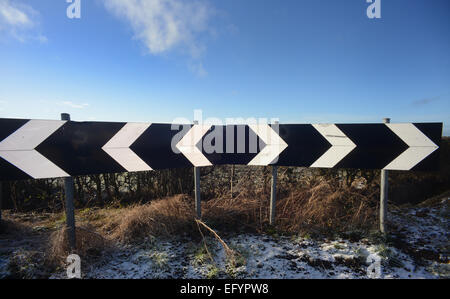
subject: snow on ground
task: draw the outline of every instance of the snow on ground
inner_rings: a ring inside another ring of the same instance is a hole
[[[115,249],[104,252],[101,258],[94,262],[86,262],[81,264],[83,278],[243,278],[331,278],[335,279],[358,278],[448,278],[450,272],[448,260],[449,246],[448,238],[449,226],[448,198],[433,207],[418,207],[393,211],[390,215],[393,238],[385,242],[378,242],[372,238],[349,241],[345,239],[325,240],[314,240],[307,237],[291,236],[292,237],[245,234],[223,237],[224,241],[235,251],[240,253],[234,259],[234,264],[227,257],[221,244],[214,238],[206,238],[207,251],[202,241],[193,241],[186,237],[175,237],[165,240],[150,238],[138,245],[118,245]],[[22,248],[8,254],[0,254],[0,278],[8,276],[11,261],[21,254]],[[60,272],[51,274],[49,278],[66,278],[65,270],[61,268]]]
[[[223,240],[242,255],[235,266],[228,264],[224,250],[219,243],[214,243],[212,239],[208,239],[208,248],[213,258],[212,262],[206,254],[200,253],[202,248],[201,244],[196,245],[182,240],[135,247],[125,246],[105,256],[101,262],[91,265],[88,269],[84,269],[84,278],[220,278],[335,278],[339,279],[350,278],[368,278],[367,268],[372,263],[366,263],[370,255],[381,260],[381,278],[438,278],[439,275],[431,273],[423,266],[415,266],[411,258],[393,248],[389,248],[400,262],[394,266],[389,265],[383,254],[386,248],[361,242],[352,242],[345,240],[338,240],[322,242],[301,238],[273,237],[245,234]],[[53,278],[63,278],[65,273],[53,275]]]

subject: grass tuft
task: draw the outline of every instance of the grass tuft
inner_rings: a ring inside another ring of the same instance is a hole
[[[112,230],[112,237],[122,242],[128,243],[140,240],[154,236],[170,236],[174,234],[179,234],[191,232],[196,229],[195,225],[193,208],[189,203],[186,196],[180,195],[168,198],[154,201],[150,203],[142,205],[138,205],[125,209],[121,214],[111,219],[107,226]]]
[[[110,242],[101,235],[88,228],[80,227],[76,227],[76,248],[72,250],[69,246],[67,229],[64,225],[62,228],[54,232],[50,236],[50,245],[46,254],[46,263],[55,266],[63,265],[68,255],[73,254],[77,254],[84,260],[100,255],[101,252],[110,246]]]

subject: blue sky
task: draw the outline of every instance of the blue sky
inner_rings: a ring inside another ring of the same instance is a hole
[[[367,0],[197,0],[81,0],[81,19],[69,19],[66,14],[68,3],[64,0],[0,0],[0,117],[58,119],[61,112],[69,112],[74,120],[170,122],[177,117],[192,119],[194,109],[203,109],[203,118],[252,117],[279,118],[281,123],[351,122],[380,122],[383,117],[391,117],[394,122],[416,122],[441,121],[445,123],[444,135],[450,135],[450,0],[381,0],[381,19],[369,19],[366,14]]]

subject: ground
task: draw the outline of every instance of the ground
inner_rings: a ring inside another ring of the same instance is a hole
[[[338,278],[449,278],[450,268],[448,255],[449,251],[449,197],[444,197],[419,206],[391,209],[389,214],[391,235],[387,239],[375,234],[371,236],[361,237],[358,232],[351,232],[332,239],[318,238],[311,239],[308,234],[284,236],[274,233],[268,234],[235,234],[218,232],[228,246],[236,253],[232,256],[227,255],[221,243],[213,237],[193,241],[189,236],[175,236],[163,239],[150,237],[136,245],[116,244],[86,261],[82,259],[82,278]],[[49,223],[56,227],[65,221],[60,215],[46,214],[14,214],[6,213],[5,217],[8,222],[19,223],[26,228],[0,235],[0,278],[66,278],[65,267],[51,268],[44,264],[44,258],[48,236],[55,227],[49,227]]]

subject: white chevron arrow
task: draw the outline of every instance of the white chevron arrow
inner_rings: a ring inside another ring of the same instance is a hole
[[[250,165],[263,166],[268,165],[274,162],[278,157],[289,145],[272,129],[270,125],[264,124],[250,124],[249,126],[251,130],[255,132],[263,141],[267,145],[247,164]]]
[[[148,171],[152,170],[137,154],[130,149],[130,146],[152,125],[149,123],[128,123],[101,148],[124,168],[129,172],[140,171]]]
[[[196,146],[196,145],[209,130],[211,129],[212,125],[205,125],[194,125],[182,139],[176,144],[176,148],[195,166],[198,167],[211,166],[212,164],[202,153]]]
[[[70,175],[68,174],[41,154],[34,149],[67,122],[66,121],[30,120],[0,143],[0,156],[4,159],[32,177],[36,179],[55,177],[66,177]]]
[[[412,123],[406,123],[404,124],[386,124],[391,130],[410,147],[401,154],[384,168],[387,170],[410,170],[416,165],[440,147],[433,142]]]
[[[346,136],[336,125],[332,124],[313,124],[313,127],[333,146],[309,167],[316,168],[332,168],[350,153],[356,146],[351,139]]]

